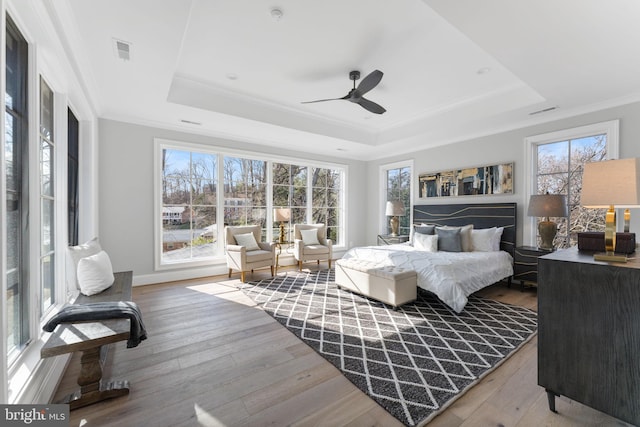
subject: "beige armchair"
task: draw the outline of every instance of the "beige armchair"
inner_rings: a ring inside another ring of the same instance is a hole
[[[257,268],[270,267],[272,276],[274,275],[274,271],[276,256],[276,247],[274,243],[270,243],[260,242],[261,236],[261,227],[258,225],[251,225],[247,226],[225,226],[225,244],[227,265],[229,269],[229,277],[231,277],[232,270],[241,271],[241,281],[245,282],[245,271],[252,271]],[[254,241],[247,235],[253,234]]]
[[[332,240],[326,238],[326,226],[323,224],[294,224],[294,256],[298,263],[299,270],[301,270],[303,262],[316,259],[319,265],[320,260],[328,260],[328,267],[331,268],[332,254]],[[317,240],[313,240],[314,234],[310,230],[315,230],[315,236]]]

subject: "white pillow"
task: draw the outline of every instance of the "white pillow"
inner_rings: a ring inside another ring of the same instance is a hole
[[[80,288],[77,278],[77,274],[78,264],[81,259],[96,254],[102,250],[97,237],[96,237],[83,244],[75,246],[71,246],[67,248],[67,277],[68,289]]]
[[[504,228],[505,227],[497,227],[496,230],[492,240],[492,245],[493,251],[499,251],[500,249],[500,244],[502,235]]]
[[[437,252],[438,248],[438,235],[430,235],[418,233],[414,233],[414,238],[413,247],[419,250],[430,252]]]
[[[300,232],[302,239],[303,243],[305,246],[310,245],[320,245],[320,243],[318,239],[318,233],[317,229],[313,228],[315,229],[301,229]]]
[[[85,295],[90,296],[99,293],[108,288],[114,283],[114,277],[111,262],[106,252],[101,251],[96,254],[80,259],[78,265],[77,275],[81,293]]]
[[[503,230],[503,226],[499,228],[493,227],[492,228],[471,230],[471,234],[472,246],[474,251],[489,252],[500,250],[500,242]]]
[[[261,250],[257,242],[253,233],[248,233],[244,234],[238,234],[234,235],[237,244],[246,248],[246,252],[247,251]]]

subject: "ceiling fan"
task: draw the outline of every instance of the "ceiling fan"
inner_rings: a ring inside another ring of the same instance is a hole
[[[363,97],[363,95],[370,91],[378,85],[383,76],[383,72],[376,70],[367,75],[356,88],[356,82],[360,77],[360,72],[354,70],[349,73],[349,77],[353,82],[353,87],[346,96],[339,98],[324,99],[302,102],[303,104],[329,101],[336,100],[346,100],[358,104],[370,112],[377,114],[382,114],[387,110],[381,106]]]

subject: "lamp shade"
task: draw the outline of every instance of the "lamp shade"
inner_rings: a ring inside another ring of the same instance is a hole
[[[275,208],[273,211],[274,221],[279,222],[287,222],[290,220],[291,216],[291,209],[289,208]]]
[[[591,208],[606,208],[610,206],[623,207],[637,207],[640,203],[640,185],[639,181],[640,163],[640,158],[631,158],[627,159],[611,160],[585,163],[582,180],[581,205]]]
[[[537,217],[564,217],[568,216],[567,200],[565,195],[547,194],[541,195],[532,195],[530,198],[527,214],[528,216]]]
[[[388,216],[401,216],[405,215],[405,209],[403,204],[402,201],[397,200],[395,201],[387,201],[386,207],[386,211],[385,215]]]

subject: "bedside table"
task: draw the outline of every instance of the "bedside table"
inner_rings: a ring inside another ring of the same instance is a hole
[[[538,258],[553,252],[554,251],[528,246],[515,247],[514,266],[514,274],[513,279],[519,280],[524,287],[524,282],[532,282],[537,284],[538,277],[537,265],[538,267]]]
[[[384,245],[397,244],[404,243],[409,241],[409,235],[400,235],[396,236],[386,235],[378,235],[377,238],[377,244],[380,245]]]

